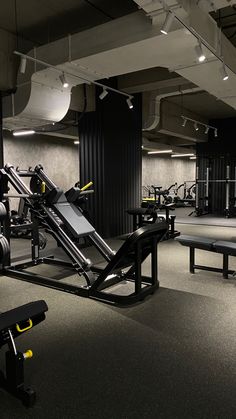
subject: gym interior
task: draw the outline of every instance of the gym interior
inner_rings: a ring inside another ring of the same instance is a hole
[[[10,0],[1,3],[0,24],[0,270],[0,387],[1,419],[141,419],[228,419],[236,417],[236,364],[234,359],[236,316],[236,148],[235,144],[236,112],[236,0],[47,0]]]

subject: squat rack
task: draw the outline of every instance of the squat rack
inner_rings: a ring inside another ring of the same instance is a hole
[[[210,172],[211,170],[210,166],[206,166],[205,179],[199,179],[199,174],[200,170],[198,165],[196,168],[196,201],[195,212],[197,216],[209,214],[209,203],[210,199],[209,194],[211,184],[225,184],[225,208],[224,210],[226,219],[230,217],[230,184],[234,184],[234,206],[236,209],[236,165],[234,168],[234,173],[235,179],[230,179],[230,165],[226,165],[226,175],[225,179],[210,179]],[[204,213],[202,213],[200,206],[199,185],[204,184]]]

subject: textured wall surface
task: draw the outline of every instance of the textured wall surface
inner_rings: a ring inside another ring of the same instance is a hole
[[[195,169],[196,165],[195,161],[192,161],[187,158],[175,158],[153,155],[144,155],[142,161],[142,185],[146,186],[151,185],[162,186],[163,189],[167,188],[172,184],[176,182],[180,185],[185,181],[190,181],[195,180]]]
[[[66,190],[70,188],[79,178],[79,163],[78,146],[74,145],[72,140],[53,137],[36,135],[28,137],[13,137],[9,135],[4,135],[4,163],[11,163],[15,167],[19,166],[22,169],[26,169],[30,166],[34,167],[40,163],[43,167],[45,171],[54,182],[63,189]]]

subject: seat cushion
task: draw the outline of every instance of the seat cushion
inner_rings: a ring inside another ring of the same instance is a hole
[[[182,244],[184,246],[192,247],[204,250],[208,250],[210,251],[214,250],[213,245],[216,241],[215,239],[205,237],[197,236],[185,235],[181,235],[174,240],[176,240]]]
[[[217,252],[222,253],[234,256],[236,256],[236,243],[228,241],[217,241],[214,243],[214,247],[216,251]]]
[[[149,214],[148,209],[149,208],[130,208],[132,209],[127,209],[127,213],[131,215],[144,215]]]

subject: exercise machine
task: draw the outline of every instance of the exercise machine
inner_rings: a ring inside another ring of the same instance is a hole
[[[26,261],[19,264],[12,264],[10,258],[3,264],[3,271],[5,275],[78,295],[112,303],[129,304],[142,300],[148,295],[153,293],[159,286],[157,266],[157,247],[159,242],[166,234],[168,227],[165,222],[142,227],[129,236],[117,252],[113,251],[99,235],[81,212],[74,204],[81,193],[80,188],[73,188],[65,194],[47,175],[40,164],[27,172],[16,171],[12,165],[8,164],[5,168],[0,170],[0,199],[8,210],[8,182],[13,186],[19,197],[23,198],[27,203],[31,217],[32,227],[31,235],[32,247],[32,256],[30,261]],[[66,268],[79,275],[83,281],[78,281],[77,285],[44,276],[28,270],[28,268],[36,267],[42,264],[54,265]],[[39,225],[44,227],[47,233],[51,234],[70,259],[67,261],[58,259],[51,255],[47,257],[40,257],[38,230]],[[107,263],[105,268],[94,266],[90,260],[85,257],[78,245],[80,237],[86,237],[99,252]],[[149,255],[151,256],[151,273],[150,277],[142,275],[142,264]],[[8,220],[2,225],[9,241],[10,240]],[[30,187],[22,180],[26,176],[30,178]],[[122,285],[122,294],[119,290],[118,284]]]
[[[235,212],[236,204],[236,165],[234,168],[234,173],[235,179],[230,178],[230,172],[231,170],[230,165],[226,165],[225,172],[225,179],[211,179],[211,168],[209,164],[205,171],[205,177],[202,179],[200,179],[199,172],[199,166],[196,167],[196,202],[194,214],[197,216],[206,215],[211,212],[211,200],[213,199],[212,188],[213,185],[222,185],[224,188],[224,199],[225,203],[224,208],[224,214],[227,219]],[[233,185],[233,198],[230,198],[230,193],[231,185]]]
[[[36,392],[30,388],[24,386],[24,364],[25,360],[31,359],[33,355],[32,350],[28,350],[23,353],[17,350],[15,339],[19,336],[28,331],[45,319],[45,313],[48,309],[47,305],[44,300],[39,300],[21,306],[0,314],[0,348],[6,345],[8,346],[8,350],[5,354],[5,364],[6,362],[5,373],[0,370],[0,386],[13,395],[18,398],[28,407],[32,407],[36,400]]]
[[[45,313],[48,309],[47,304],[42,300],[38,300],[15,308],[3,313],[0,313],[0,349],[7,344],[8,350],[5,354],[5,373],[0,369],[0,386],[13,395],[21,400],[28,407],[33,406],[36,399],[36,391],[24,386],[24,364],[25,360],[31,359],[33,355],[32,350],[28,350],[23,353],[17,350],[15,339],[19,336],[28,331],[45,319]],[[3,234],[0,234],[0,264],[2,267],[9,262],[10,250],[9,242]],[[7,217],[7,213],[5,205],[0,201],[0,218],[1,228],[4,224],[4,221]]]
[[[170,215],[170,212],[175,209],[175,203],[165,204],[160,204],[156,202],[151,201],[144,198],[140,208],[132,208],[127,210],[127,213],[133,217],[133,231],[134,231],[143,226],[155,223],[159,223],[164,221],[168,224],[168,229],[163,239],[170,239],[178,236],[181,233],[175,229],[175,215]]]

